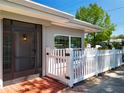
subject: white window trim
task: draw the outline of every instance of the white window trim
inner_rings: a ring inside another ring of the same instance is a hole
[[[61,34],[54,34],[54,40],[56,36],[65,36],[69,37],[69,48],[71,48],[71,37],[77,37],[81,38],[81,48],[82,46],[82,36],[69,35]],[[55,40],[54,43],[55,45]],[[55,46],[54,47],[55,49]]]

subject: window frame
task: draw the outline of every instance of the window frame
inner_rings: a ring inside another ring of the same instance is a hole
[[[76,38],[80,39],[80,47],[76,47],[78,48],[82,48],[82,37],[79,37],[74,36],[70,37],[71,39],[70,38],[71,42],[71,48],[73,48],[72,45],[72,38]],[[78,45],[77,44],[77,46],[78,46]]]
[[[81,38],[81,49],[82,47],[82,36],[76,36],[78,35],[74,36],[76,35],[71,35],[59,34],[54,34],[54,48],[56,48],[55,45],[55,37],[58,36],[64,36],[69,37],[69,47],[67,48],[71,48],[71,38],[74,37]]]

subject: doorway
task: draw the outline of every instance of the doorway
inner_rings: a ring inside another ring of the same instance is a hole
[[[42,46],[41,44],[42,40],[42,26],[40,25],[27,23],[13,20],[5,19],[3,21],[3,48],[4,52],[3,54],[4,58],[3,63],[3,67],[4,77],[3,77],[5,81],[7,80],[11,80],[16,78],[31,75],[40,73],[39,74],[43,73],[42,72],[42,50],[41,52]]]

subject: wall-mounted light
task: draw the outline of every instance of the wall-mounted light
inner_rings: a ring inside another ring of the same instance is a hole
[[[23,34],[23,41],[27,41],[27,35],[25,34]]]

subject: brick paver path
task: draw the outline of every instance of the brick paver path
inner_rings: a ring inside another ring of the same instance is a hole
[[[66,86],[60,83],[53,79],[46,77],[42,77],[44,78],[38,78],[31,80],[26,81],[16,84],[8,86],[5,87],[0,89],[0,93],[56,93],[61,90],[65,88]]]

